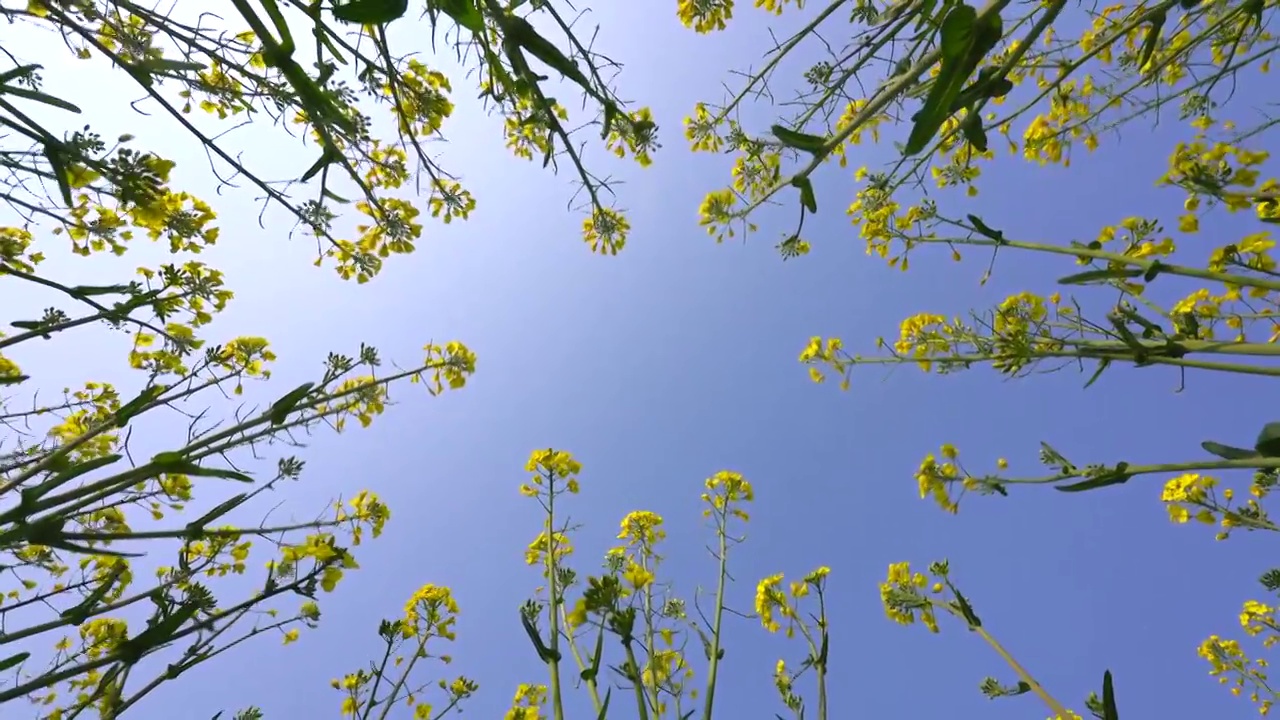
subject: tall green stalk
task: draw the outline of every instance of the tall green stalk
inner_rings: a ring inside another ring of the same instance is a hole
[[[720,652],[720,644],[725,592],[727,581],[727,514],[722,512],[718,519],[718,551],[719,570],[710,651],[708,675],[705,697],[703,720],[711,720],[714,702]]]
[[[554,720],[564,720],[562,693],[559,670],[559,642],[560,628],[558,608],[560,607],[560,590],[558,586],[556,574],[556,559],[557,541],[554,520],[554,506],[556,493],[554,473],[549,473],[548,488],[548,510],[547,514],[548,552],[547,564],[548,572],[549,616],[550,628],[548,665],[550,677],[549,681]]]

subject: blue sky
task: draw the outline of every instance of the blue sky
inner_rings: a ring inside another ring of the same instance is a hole
[[[315,374],[325,354],[372,343],[387,357],[412,363],[427,340],[463,339],[479,356],[478,372],[465,390],[434,399],[400,388],[399,401],[371,429],[313,440],[304,481],[287,489],[289,505],[304,513],[335,495],[370,487],[388,502],[394,515],[383,537],[360,554],[362,569],[325,601],[323,626],[288,648],[269,638],[164,689],[136,711],[140,717],[204,717],[256,703],[272,718],[336,716],[340,697],[326,682],[363,665],[378,649],[375,627],[425,581],[451,586],[462,608],[454,667],[482,685],[468,712],[477,717],[501,716],[517,683],[546,677],[521,631],[516,610],[540,580],[523,562],[523,549],[540,528],[536,506],[516,493],[530,450],[549,446],[572,451],[585,466],[572,517],[588,524],[578,538],[579,570],[591,571],[626,511],[648,508],[667,518],[667,573],[685,596],[715,583],[698,501],[702,480],[722,468],[742,471],[758,491],[749,539],[732,559],[734,606],[747,610],[759,577],[830,566],[832,716],[1033,718],[1049,715],[1031,696],[989,703],[976,689],[982,677],[1014,678],[980,639],[945,621],[939,638],[885,619],[876,588],[890,562],[947,559],[988,627],[1051,692],[1078,711],[1110,668],[1126,717],[1248,717],[1252,709],[1215,684],[1194,649],[1209,634],[1237,635],[1239,604],[1261,592],[1255,580],[1268,559],[1253,536],[1216,544],[1207,528],[1171,525],[1158,500],[1161,477],[1079,496],[1028,488],[1005,498],[969,498],[954,518],[918,498],[913,473],[922,456],[951,441],[979,468],[1007,456],[1015,473],[1036,474],[1040,440],[1087,462],[1197,459],[1202,439],[1246,444],[1272,415],[1236,400],[1266,381],[1193,375],[1182,393],[1171,370],[1114,368],[1087,391],[1071,370],[1009,383],[986,368],[948,377],[864,368],[848,393],[810,383],[796,357],[809,335],[840,335],[852,350],[872,352],[876,336],[895,336],[899,320],[921,310],[960,315],[1022,290],[1043,291],[1072,268],[1058,259],[1008,255],[985,288],[978,285],[986,259],[952,263],[943,252],[917,254],[905,275],[868,256],[842,209],[852,197],[852,171],[825,170],[817,186],[820,214],[807,225],[812,255],[784,263],[772,247],[792,221],[792,207],[761,214],[759,237],[718,246],[697,227],[697,202],[729,177],[725,157],[690,155],[678,127],[695,102],[719,100],[727,72],[756,62],[768,40],[768,15],[744,6],[727,34],[702,38],[679,26],[673,8],[630,3],[596,9],[600,45],[627,66],[619,79],[625,98],[652,106],[665,146],[647,171],[618,164],[619,195],[635,230],[617,258],[593,256],[579,240],[580,215],[563,209],[572,188],[504,152],[496,120],[477,113],[464,79],[455,80],[460,106],[445,156],[480,202],[469,223],[429,227],[417,254],[393,260],[375,282],[358,287],[310,266],[311,243],[285,239],[279,212],[258,227],[258,208],[244,192],[221,199],[222,242],[205,260],[223,269],[238,298],[212,332],[267,335],[281,358],[274,395]],[[1116,146],[1061,171],[1001,157],[972,207],[1011,236],[1091,239],[1100,227],[1136,213],[1174,219],[1182,197],[1151,187],[1182,128],[1133,127]],[[757,718],[783,711],[768,680],[778,655],[799,661],[804,648],[769,636],[754,621],[729,621],[719,716]],[[122,113],[93,119],[108,133],[129,131],[179,160],[178,178],[199,194],[212,195],[202,158],[179,138],[135,130],[166,125]],[[271,129],[249,129],[234,141],[264,161],[309,165],[312,151],[282,148]],[[50,387],[86,379],[83,362],[47,351],[38,358]],[[85,71],[64,86],[117,106],[106,77]],[[58,271],[102,282],[107,261],[56,260]],[[890,157],[888,146],[865,149],[867,164]],[[744,122],[763,131],[771,117],[759,111]],[[1222,220],[1227,234],[1246,224]]]

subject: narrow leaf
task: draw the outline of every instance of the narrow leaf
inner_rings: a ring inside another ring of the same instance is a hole
[[[166,451],[156,454],[151,460],[151,464],[166,468],[186,462],[184,453],[177,451]]]
[[[1261,456],[1269,458],[1280,457],[1280,422],[1272,422],[1266,424],[1261,431],[1255,443],[1255,449]]]
[[[284,423],[288,416],[308,393],[315,387],[315,383],[308,382],[301,385],[288,393],[272,405],[268,412],[271,424],[278,425]]]
[[[78,464],[65,471],[54,476],[51,480],[52,486],[59,486],[82,475],[112,464],[120,460],[122,456],[117,453],[88,460]]]
[[[1071,285],[1113,280],[1134,278],[1143,275],[1143,270],[1131,268],[1123,268],[1119,269],[1109,269],[1086,271],[1061,278],[1056,282],[1060,284]]]
[[[601,708],[597,716],[597,720],[606,720],[608,710],[611,697],[611,687],[606,690],[606,695],[602,703]]]
[[[1109,366],[1111,362],[1109,359],[1104,358],[1099,361],[1094,372],[1082,388],[1087,389],[1098,380],[1101,375]]]
[[[242,482],[249,483],[253,483],[254,479],[250,476],[246,474],[228,469],[216,468],[208,468],[191,463],[187,463],[182,469],[169,471],[189,475],[207,477],[213,477],[236,480]]]
[[[985,223],[981,218],[973,214],[968,214],[966,217],[973,227],[975,231],[986,237],[999,243],[1005,242],[1005,238],[1003,232],[992,228]]]
[[[1118,712],[1114,695],[1113,681],[1111,672],[1108,670],[1104,672],[1103,684],[1102,707],[1102,716],[1101,720],[1119,720]]]
[[[0,671],[8,670],[17,666],[25,661],[29,658],[31,653],[23,651],[0,662]]]
[[[0,74],[0,85],[7,85],[10,81],[27,77],[44,66],[37,64],[29,64],[13,68]]]
[[[0,89],[1,93],[25,98],[30,100],[62,109],[78,114],[82,114],[82,110],[77,106],[69,102],[47,94],[25,88],[10,86],[7,85]]]
[[[403,16],[407,10],[407,0],[355,0],[332,7],[332,13],[335,18],[344,22],[363,25],[373,25],[386,24]]]
[[[983,55],[998,41],[1000,33],[997,26],[995,40],[986,48],[979,46],[989,38],[990,25],[978,28],[976,9],[967,5],[959,5],[952,8],[942,22],[941,35],[941,68],[920,110],[913,116],[914,124],[903,152],[907,156],[915,155],[925,148],[950,115],[952,106],[961,93],[963,86]],[[1000,23],[997,15],[994,22]]]
[[[82,286],[70,287],[70,293],[74,295],[86,297],[98,296],[110,294],[122,294],[127,293],[131,290],[130,286],[126,285],[94,286]]]
[[[194,533],[204,529],[208,524],[224,515],[244,502],[248,498],[248,493],[242,493],[222,503],[204,515],[186,525],[188,532]]]
[[[1132,474],[1126,472],[1128,465],[1122,462],[1117,464],[1114,470],[1068,485],[1055,486],[1057,490],[1064,492],[1080,492],[1113,485],[1123,484],[1131,478]]]
[[[1201,447],[1208,452],[1223,459],[1234,460],[1241,460],[1259,457],[1259,452],[1252,450],[1230,446],[1213,441],[1205,441],[1201,443]]]
[[[484,17],[473,0],[438,0],[436,6],[460,26],[476,33],[481,33],[484,29]]]
[[[988,136],[982,124],[981,116],[974,114],[967,117],[962,126],[962,133],[967,142],[975,149],[980,152],[986,152],[988,149]]]
[[[822,151],[827,142],[826,138],[792,130],[776,124],[771,127],[771,131],[784,146],[815,154]]]
[[[166,390],[165,386],[155,385],[147,388],[135,398],[118,409],[115,414],[114,421],[117,427],[122,428],[126,426],[131,419],[140,413]]]
[[[952,586],[952,590],[956,597],[956,603],[959,611],[969,625],[974,628],[981,627],[982,623],[965,597],[956,589]]]
[[[816,198],[811,182],[808,176],[798,176],[792,180],[791,184],[800,190],[801,202],[804,208],[811,214],[816,214],[817,211]]]

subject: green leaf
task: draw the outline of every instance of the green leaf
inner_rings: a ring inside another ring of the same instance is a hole
[[[115,414],[114,420],[116,427],[123,428],[134,417],[145,410],[146,406],[163,394],[167,388],[158,384],[147,388],[135,398],[118,409]]]
[[[340,196],[326,188],[321,191],[323,195],[341,204],[350,204],[349,200]]]
[[[151,464],[164,467],[173,466],[187,462],[185,454],[179,451],[166,451],[154,455],[151,460]]]
[[[941,48],[943,60],[959,61],[964,59],[970,52],[976,40],[976,29],[977,12],[973,7],[966,4],[962,4],[953,8],[944,19],[941,30]]]
[[[460,26],[476,33],[482,33],[484,29],[484,17],[473,0],[437,0],[436,6]]]
[[[550,649],[546,646],[536,628],[525,612],[520,613],[522,625],[535,649],[540,659],[544,662],[549,662],[551,655]]]
[[[93,611],[127,569],[123,564],[117,564],[106,578],[79,604],[60,613],[60,619],[70,620],[74,626],[80,626],[86,621]]]
[[[1165,266],[1157,260],[1152,262],[1148,269],[1143,274],[1144,282],[1150,283],[1155,279],[1164,268]]]
[[[322,152],[320,157],[301,177],[299,181],[303,183],[307,182],[317,175],[336,160],[335,155],[327,149]]]
[[[1137,68],[1140,72],[1146,66],[1153,56],[1159,42],[1162,28],[1167,17],[1166,11],[1162,11],[1152,19],[1150,26],[1138,55]]]
[[[1014,87],[1014,83],[1006,78],[1002,78],[992,82],[984,89],[984,93],[987,98],[1000,98],[1004,97],[1010,93]]]
[[[408,5],[407,0],[355,0],[332,7],[332,13],[335,18],[341,21],[354,24],[369,25],[379,25],[391,22],[405,15]]]
[[[602,139],[607,139],[611,131],[617,112],[617,106],[612,101],[604,104],[603,117]]]
[[[1208,452],[1218,457],[1229,460],[1241,460],[1259,457],[1259,453],[1255,451],[1226,445],[1212,441],[1205,441],[1201,443],[1201,447]]]
[[[71,294],[85,297],[89,297],[113,294],[122,294],[130,292],[131,287],[127,285],[93,286],[82,286],[75,286],[69,289]]]
[[[29,64],[13,68],[0,74],[0,85],[7,85],[10,81],[27,77],[31,75],[36,71],[42,69],[43,66],[36,64]]]
[[[951,587],[952,591],[955,595],[957,608],[968,624],[974,628],[981,627],[982,623],[965,597],[955,587]]]
[[[6,85],[0,88],[0,94],[6,94],[24,98],[69,111],[78,114],[83,112],[78,106],[56,97],[41,92],[23,88]]]
[[[138,65],[148,71],[170,71],[174,72],[191,71],[202,71],[208,67],[202,63],[187,61],[183,61],[165,58],[149,58]]]
[[[0,377],[0,386],[13,385],[18,384],[31,378],[27,375],[5,375]]]
[[[506,39],[527,51],[549,67],[557,71],[583,88],[590,88],[591,84],[574,63],[555,45],[537,33],[529,22],[520,17],[509,16],[505,19],[506,29]]]
[[[73,204],[70,185],[67,176],[67,167],[63,160],[61,145],[49,138],[43,145],[44,155],[50,166],[50,170],[58,185],[61,197],[66,207],[70,208]]]
[[[41,321],[14,321],[10,323],[12,327],[29,331],[37,331],[42,329],[46,325]]]
[[[771,127],[771,131],[784,146],[815,154],[821,152],[827,144],[826,138],[795,131],[776,124]]]
[[[947,118],[952,114],[952,108],[968,79],[984,56],[997,44],[1003,34],[1001,19],[994,13],[983,16],[980,22],[976,9],[963,3],[952,8],[943,21],[941,31],[941,66],[922,107],[913,117],[914,125],[903,152],[907,156],[918,154],[930,143]]]
[[[1104,672],[1103,684],[1102,707],[1102,713],[1101,720],[1119,720],[1118,712],[1114,695],[1113,681],[1111,672],[1108,670]]]
[[[28,659],[31,653],[23,651],[0,662],[0,672],[14,668]]]
[[[189,475],[204,477],[213,477],[236,480],[242,482],[249,483],[253,483],[254,479],[249,475],[233,470],[218,468],[209,468],[201,466],[188,462],[180,469],[169,471]]]
[[[195,534],[204,529],[210,523],[229,512],[244,502],[248,497],[248,493],[241,493],[220,504],[206,514],[195,520],[187,524],[185,527],[188,533]]]
[[[1108,486],[1122,484],[1128,481],[1133,475],[1127,472],[1128,463],[1121,462],[1112,470],[1070,485],[1055,486],[1057,490],[1064,492],[1080,492]]]
[[[817,211],[816,198],[811,182],[808,176],[797,176],[792,180],[791,184],[800,190],[801,202],[804,208],[811,214],[816,214]]]
[[[315,387],[315,383],[308,382],[294,389],[273,404],[267,412],[272,425],[279,425],[284,423],[290,414],[302,400]]]
[[[916,30],[921,30],[925,25],[931,21],[934,8],[937,4],[937,0],[924,0],[916,11],[918,19]]]
[[[968,214],[966,217],[973,227],[976,232],[998,243],[1005,243],[1005,238],[1003,232],[992,228],[985,223],[982,219],[973,214]]]
[[[597,716],[597,720],[606,720],[608,710],[611,697],[611,686],[606,690],[606,695],[602,703],[601,708]]]
[[[963,136],[970,145],[980,152],[986,152],[988,149],[988,138],[979,115],[974,114],[967,117],[961,128]]]
[[[1057,283],[1067,285],[1073,285],[1120,279],[1128,279],[1142,276],[1144,271],[1132,268],[1123,268],[1119,269],[1108,269],[1087,271],[1060,278]]]
[[[1269,458],[1280,457],[1280,422],[1272,422],[1266,424],[1261,431],[1255,443],[1255,449],[1259,455]]]
[[[1104,358],[1098,361],[1098,363],[1094,372],[1082,388],[1087,389],[1098,380],[1101,375],[1109,366],[1111,362],[1110,359]]]
[[[113,454],[89,460],[76,465],[65,471],[55,476],[51,479],[51,484],[56,487],[80,476],[114,463],[121,459],[122,455]]]

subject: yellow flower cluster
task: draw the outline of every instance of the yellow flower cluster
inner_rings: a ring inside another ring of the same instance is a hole
[[[1196,520],[1209,524],[1215,523],[1214,515],[1208,506],[1212,501],[1211,492],[1218,482],[1215,478],[1194,473],[1188,473],[1169,479],[1162,490],[1161,499],[1166,504],[1171,520],[1177,523],[1186,523],[1192,516],[1192,509],[1198,507],[1202,508],[1194,516]]]
[[[930,631],[935,633],[939,631],[932,601],[922,595],[922,591],[930,584],[925,574],[911,571],[909,562],[892,563],[888,569],[886,580],[879,585],[881,600],[887,616],[892,620],[904,625],[913,624],[918,618]]]
[[[830,568],[821,566],[800,579],[789,584],[789,594],[783,590],[784,575],[780,573],[763,578],[757,585],[754,607],[763,627],[771,633],[781,631],[783,622],[787,623],[786,632],[787,637],[794,636],[798,623],[802,622],[798,606],[800,600],[809,595],[811,588],[821,595],[824,589],[826,579],[830,573]]]

